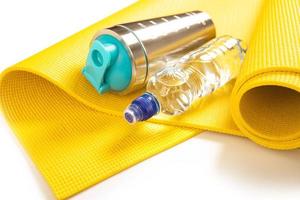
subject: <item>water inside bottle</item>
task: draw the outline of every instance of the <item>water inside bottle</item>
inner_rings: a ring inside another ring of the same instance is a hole
[[[168,67],[154,75],[149,81],[147,87],[147,91],[155,96],[160,104],[161,113],[162,112],[169,115],[175,115],[180,114],[188,109],[194,100],[198,99],[200,97],[208,95],[226,83],[237,75],[243,59],[244,52],[240,51],[243,50],[237,46],[238,40],[234,40],[226,37],[212,42],[206,46],[188,54],[181,59],[174,67]]]
[[[213,40],[196,50],[189,53],[180,59],[177,63],[172,66],[167,67],[150,78],[147,85],[147,92],[133,101],[125,111],[125,119],[131,123],[135,123],[137,121],[144,121],[161,112],[168,115],[177,115],[186,111],[195,100],[210,94],[237,76],[245,54],[245,48],[241,46],[241,41],[230,36],[224,36]]]

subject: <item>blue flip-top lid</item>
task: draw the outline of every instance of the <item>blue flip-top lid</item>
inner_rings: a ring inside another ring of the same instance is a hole
[[[126,89],[130,84],[132,76],[132,66],[130,57],[127,50],[121,42],[116,38],[110,35],[101,35],[92,42],[89,53],[87,58],[86,65],[83,70],[83,74],[87,79],[100,94],[110,91],[120,92]]]

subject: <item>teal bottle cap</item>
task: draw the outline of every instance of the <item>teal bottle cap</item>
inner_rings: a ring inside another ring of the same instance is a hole
[[[110,91],[120,92],[126,89],[130,84],[132,76],[132,66],[130,57],[126,49],[122,43],[116,38],[110,35],[101,35],[94,40],[91,46],[86,63],[86,65],[83,70],[83,74],[86,78],[100,94]]]

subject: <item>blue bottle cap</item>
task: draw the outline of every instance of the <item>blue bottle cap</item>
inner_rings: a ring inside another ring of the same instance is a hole
[[[110,35],[100,35],[100,36],[94,40],[90,48],[86,64],[82,72],[86,78],[100,94],[102,94],[111,90],[118,92],[125,90],[130,84],[132,76],[132,66],[130,57],[126,49],[122,43],[116,38]]]
[[[125,111],[124,114],[126,120],[130,123],[134,123],[138,121],[144,121],[150,118],[155,115],[160,111],[160,107],[158,102],[156,98],[152,94],[148,93],[144,93],[143,95],[135,99],[128,107]]]

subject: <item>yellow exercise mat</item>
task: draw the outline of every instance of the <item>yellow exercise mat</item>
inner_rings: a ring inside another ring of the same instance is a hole
[[[69,197],[145,159],[192,137],[203,130],[209,130],[245,136],[260,144],[271,148],[288,149],[300,147],[300,85],[299,42],[300,0],[250,0],[246,1],[236,0],[176,0],[147,0],[141,1],[82,31],[5,70],[1,75],[0,87],[2,110],[12,128],[20,141],[52,189],[58,199]],[[212,95],[195,104],[186,114],[175,117],[168,117],[159,116],[150,122],[139,123],[135,125],[128,125],[122,118],[122,113],[127,104],[143,91],[121,97],[110,93],[100,96],[90,85],[81,74],[89,47],[89,43],[96,31],[120,23],[195,10],[196,9],[206,11],[211,15],[215,23],[218,35],[229,34],[244,40],[250,45],[241,73],[236,82],[232,82]]]

